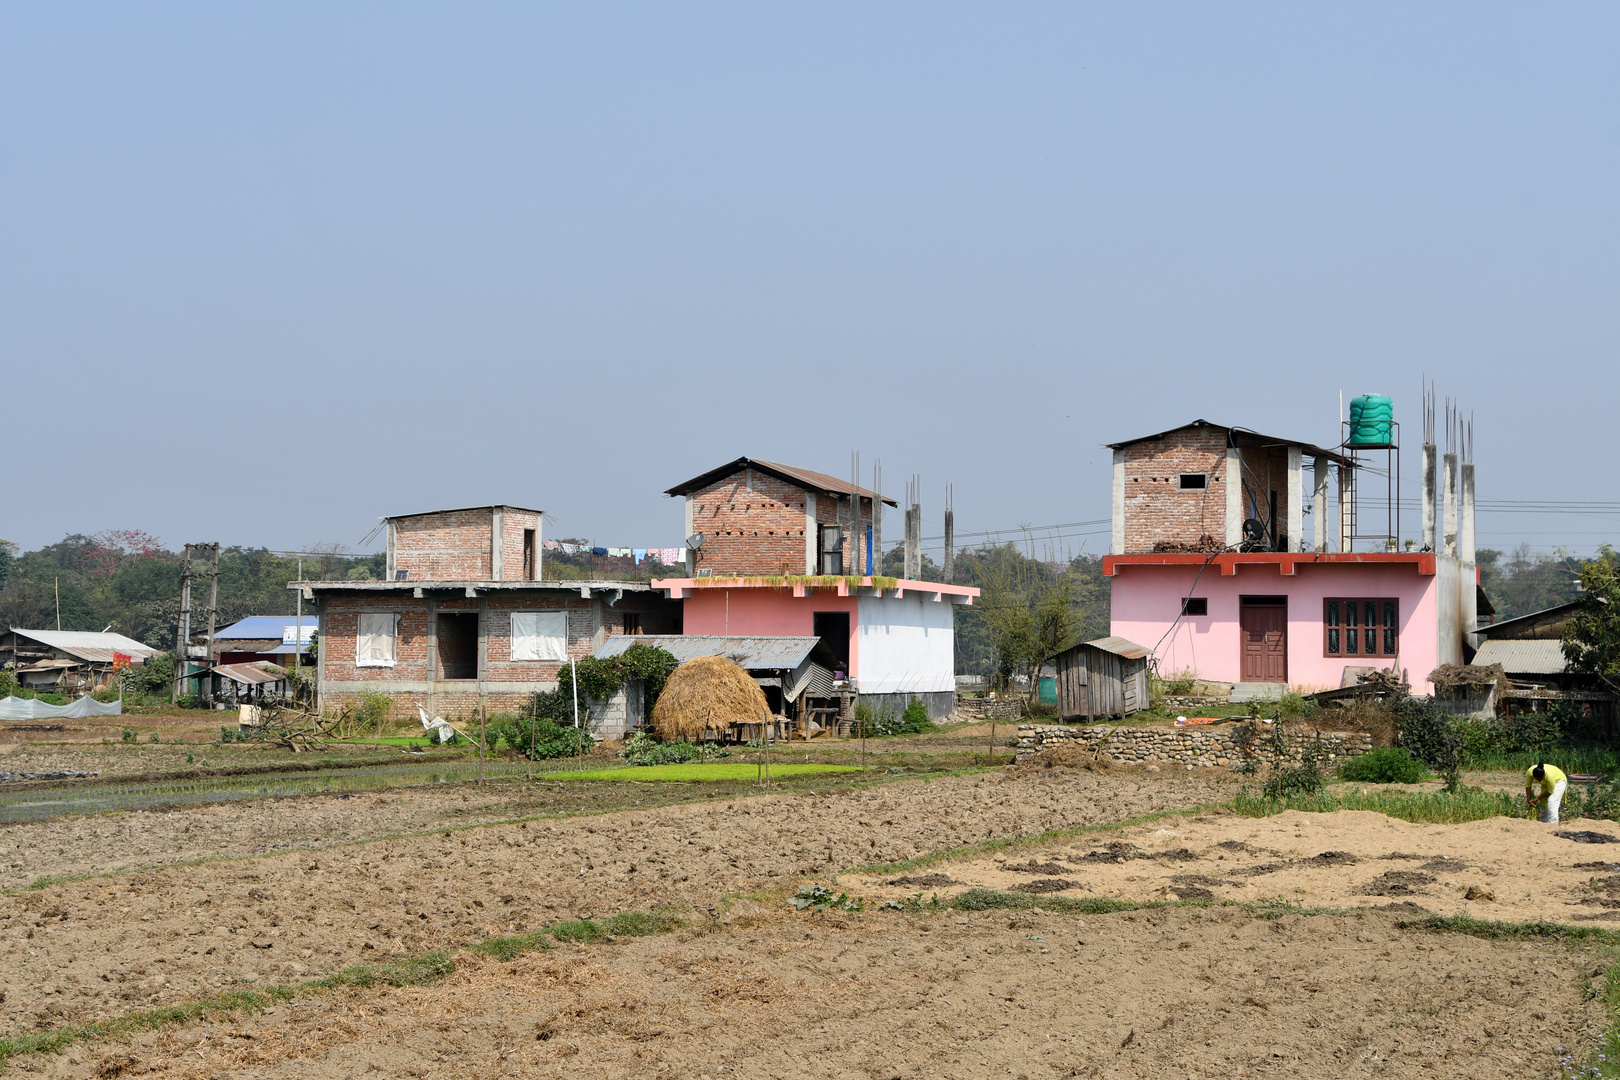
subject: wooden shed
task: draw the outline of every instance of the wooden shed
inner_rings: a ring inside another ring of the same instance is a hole
[[[1121,637],[1109,636],[1074,646],[1057,656],[1057,694],[1059,715],[1061,720],[1092,719],[1097,716],[1126,715],[1149,707],[1148,661],[1150,650]]]

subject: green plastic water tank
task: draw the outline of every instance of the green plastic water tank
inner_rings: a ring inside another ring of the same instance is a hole
[[[1369,394],[1356,397],[1350,402],[1348,446],[1383,446],[1393,442],[1393,403],[1389,396]]]

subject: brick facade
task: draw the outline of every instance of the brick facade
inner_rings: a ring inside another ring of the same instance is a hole
[[[543,578],[541,513],[505,505],[448,511],[389,518],[391,561],[389,570],[407,570],[411,581],[451,581],[528,580],[524,564],[524,532],[532,529],[536,572]],[[500,557],[498,573],[495,568],[497,552]],[[500,522],[498,545],[496,527],[497,518]]]
[[[695,570],[722,576],[793,575],[818,572],[813,560],[817,550],[812,525],[841,524],[846,528],[842,548],[846,572],[854,572],[853,554],[858,543],[863,573],[865,560],[864,529],[872,524],[872,500],[861,498],[857,535],[849,529],[850,499],[815,493],[758,470],[748,468],[691,493],[693,530],[705,535],[703,546],[694,553]]]
[[[573,660],[588,656],[610,634],[625,632],[627,614],[635,617],[644,632],[680,633],[679,605],[645,589],[620,592],[616,583],[606,592],[596,585],[589,600],[576,588],[557,586],[492,590],[473,599],[461,591],[425,589],[418,598],[411,589],[344,593],[335,585],[320,597],[320,671],[323,709],[337,709],[356,700],[368,687],[394,696],[393,718],[414,719],[417,702],[446,717],[469,715],[482,702],[490,709],[523,709],[534,692],[555,688],[562,661],[512,661],[511,613],[564,611],[568,612],[567,653]],[[438,616],[459,613],[477,615],[479,678],[446,679],[436,651]],[[356,666],[358,621],[361,613],[391,613],[399,616],[393,667]]]
[[[1125,448],[1125,553],[1152,552],[1160,541],[1195,544],[1206,535],[1222,541],[1226,532],[1226,431],[1212,428],[1195,428],[1171,433],[1160,440],[1138,443]],[[1183,473],[1205,474],[1208,486],[1203,490],[1181,490],[1180,478]]]
[[[1157,543],[1196,544],[1206,535],[1223,544],[1227,537],[1228,445],[1228,429],[1214,426],[1192,426],[1123,447],[1124,469],[1124,547],[1120,554],[1152,553]],[[1285,536],[1290,550],[1299,550],[1300,537],[1286,537],[1290,500],[1287,447],[1263,444],[1241,432],[1235,438],[1242,468],[1239,521],[1255,517],[1266,523],[1272,519],[1271,499],[1276,496],[1275,530],[1280,544]],[[1189,490],[1181,488],[1182,474],[1204,474],[1207,487]]]

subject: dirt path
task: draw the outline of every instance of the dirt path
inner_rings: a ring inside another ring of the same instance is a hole
[[[1015,837],[1229,798],[1231,783],[1205,777],[1079,774],[1061,777],[988,775],[903,782],[833,794],[768,796],[486,828],[196,866],[51,886],[0,897],[0,1030],[45,1026],[205,995],[255,982],[289,981],[367,960],[531,928],[562,918],[681,904],[703,910],[727,895],[872,861],[893,861],[996,837]],[[134,815],[159,844],[210,818],[194,813]],[[31,825],[8,830],[13,862],[44,834]],[[262,804],[256,813],[294,813],[283,804]],[[288,816],[279,820],[291,831],[306,825]],[[340,812],[365,814],[365,799]]]
[[[1560,945],[1492,942],[1397,929],[1391,916],[1256,918],[1239,909],[1216,907],[1082,917],[1034,913],[806,915],[765,914],[756,924],[528,955],[506,964],[463,955],[457,972],[435,987],[328,995],[223,1023],[201,1024],[31,1060],[43,1077],[134,1074],[189,1080],[217,1077],[327,1080],[370,1075],[419,1077],[766,1077],[1139,1078],[1460,1077],[1489,1080],[1556,1075],[1557,1047],[1590,1045],[1605,1019],[1601,1003],[1582,1001],[1580,958]]]

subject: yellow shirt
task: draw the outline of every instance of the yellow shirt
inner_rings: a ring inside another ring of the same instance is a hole
[[[1550,795],[1559,782],[1567,782],[1567,775],[1556,767],[1549,764],[1543,764],[1545,777],[1541,784],[1541,788],[1538,794],[1545,795]],[[1526,773],[1526,784],[1527,790],[1535,788],[1537,782],[1534,776],[1534,765]]]

